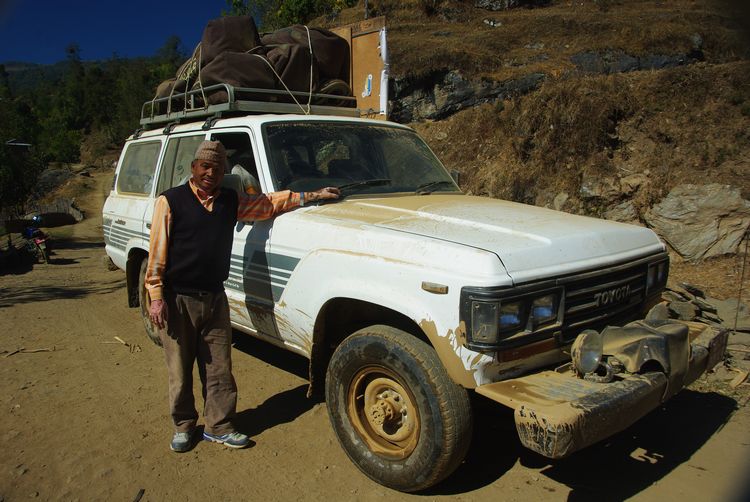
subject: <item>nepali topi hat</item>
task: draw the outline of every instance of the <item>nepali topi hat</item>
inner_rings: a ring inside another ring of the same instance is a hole
[[[225,166],[227,157],[225,148],[220,141],[203,141],[196,150],[195,156],[195,160],[205,160],[217,163],[221,166]]]

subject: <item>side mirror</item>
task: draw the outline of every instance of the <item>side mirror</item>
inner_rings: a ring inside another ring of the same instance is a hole
[[[454,169],[450,171],[451,178],[452,177],[456,184],[460,186],[460,172],[457,170]]]

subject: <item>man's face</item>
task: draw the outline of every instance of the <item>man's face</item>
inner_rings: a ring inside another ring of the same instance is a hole
[[[221,184],[224,174],[224,169],[218,163],[206,160],[194,160],[191,165],[192,177],[197,186],[208,193],[213,193]]]

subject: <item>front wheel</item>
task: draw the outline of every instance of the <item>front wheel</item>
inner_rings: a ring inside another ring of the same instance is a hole
[[[326,376],[326,397],[330,420],[342,446],[352,461],[368,476],[377,482],[400,491],[411,492],[425,489],[441,481],[456,469],[467,453],[472,433],[472,415],[467,391],[451,380],[433,349],[425,343],[406,332],[385,325],[376,325],[360,330],[344,340],[333,354]]]
[[[158,331],[152,322],[149,315],[149,299],[145,284],[145,278],[148,260],[147,258],[144,258],[140,266],[138,291],[139,293],[139,302],[141,315],[143,320],[147,335],[151,341],[158,346],[162,346]]]

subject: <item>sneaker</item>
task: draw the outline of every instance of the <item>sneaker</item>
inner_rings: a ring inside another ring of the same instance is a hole
[[[193,437],[195,431],[194,429],[187,432],[175,432],[173,436],[172,440],[170,444],[170,449],[175,452],[187,452],[192,445]]]
[[[216,435],[203,432],[203,438],[205,440],[222,444],[231,448],[245,448],[251,443],[247,435],[237,432],[233,432],[220,435]]]

